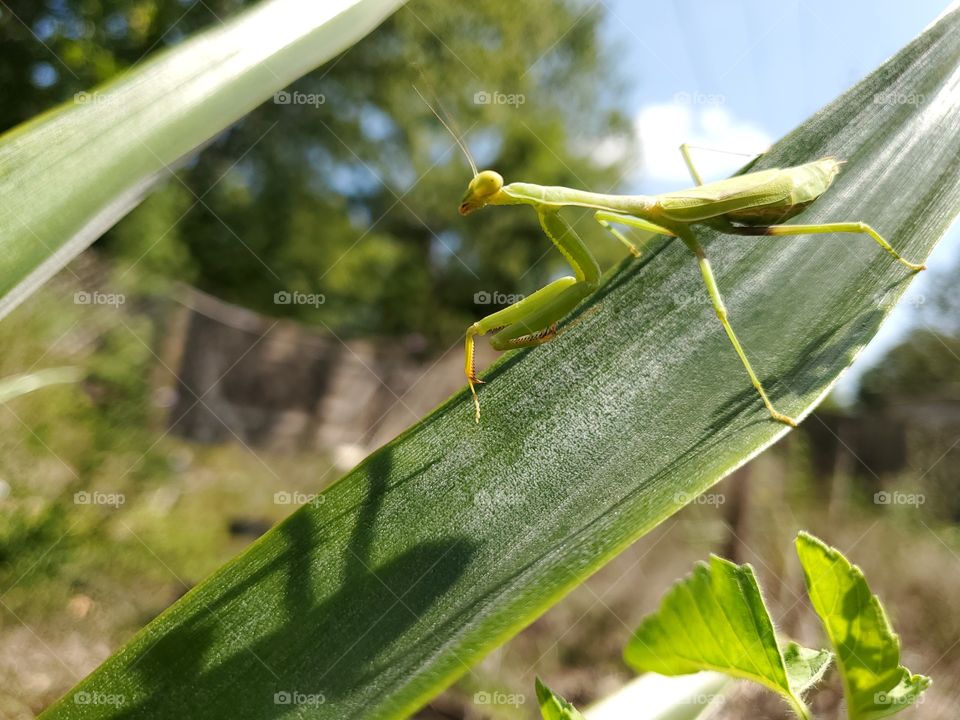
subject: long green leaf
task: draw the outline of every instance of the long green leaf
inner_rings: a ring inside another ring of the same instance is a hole
[[[297,78],[351,46],[389,15],[404,0],[270,0],[146,63],[108,85],[78,95],[74,100],[0,137],[0,318],[134,207],[156,181],[170,176],[171,166]]]
[[[850,562],[843,554],[807,533],[800,533],[795,544],[802,564],[809,596],[837,653],[837,661],[843,681],[849,720],[874,720],[897,713],[916,701],[931,684],[930,678],[912,673],[900,663],[900,643],[890,624],[879,598],[872,594],[861,570]]]
[[[82,379],[83,375],[81,368],[67,366],[40,370],[7,377],[0,379],[0,403],[5,403],[15,398],[48,386],[58,384],[73,383]]]
[[[787,431],[769,421],[709,307],[694,261],[679,243],[666,243],[657,252],[618,267],[556,342],[510,356],[489,373],[483,390],[484,420],[476,426],[464,392],[371,457],[323,494],[324,502],[304,507],[163,613],[46,714],[48,718],[133,717],[248,718],[295,714],[318,718],[405,717],[637,538]],[[759,166],[795,164],[831,154],[848,160],[834,187],[802,216],[804,222],[862,220],[871,223],[910,258],[925,258],[960,208],[960,12],[952,12],[864,81],[776,145]],[[874,333],[911,278],[868,239],[854,236],[736,239],[702,231],[733,321],[782,411],[805,416]],[[76,705],[76,692],[122,695],[121,704]],[[279,707],[273,699],[293,701],[295,691],[304,704]]]
[[[764,602],[752,568],[713,556],[708,563],[699,563],[690,576],[678,582],[664,597],[658,610],[644,619],[624,649],[624,658],[637,672],[655,672],[669,676],[689,674],[706,670],[722,672],[732,676],[757,682],[782,695],[801,718],[809,719],[811,715],[802,698],[803,692],[818,681],[829,664],[831,655],[828,651],[816,651],[791,643],[782,648]]]

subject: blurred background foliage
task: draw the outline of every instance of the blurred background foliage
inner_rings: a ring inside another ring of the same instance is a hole
[[[235,304],[345,338],[403,338],[403,346],[429,359],[460,343],[464,327],[493,308],[473,302],[475,292],[529,293],[562,270],[562,261],[544,240],[531,212],[456,215],[470,170],[450,138],[413,91],[413,84],[436,96],[469,139],[481,166],[497,168],[507,178],[615,191],[635,160],[631,122],[618,111],[618,93],[629,75],[600,34],[604,5],[558,0],[494,0],[470,3],[414,0],[348,53],[350,62],[332,61],[287,89],[325,99],[313,105],[266,103],[171,172],[173,176],[84,255],[0,324],[0,377],[63,364],[83,367],[83,382],[48,388],[5,403],[0,414],[0,718],[32,718],[157,614],[291,510],[275,493],[313,493],[339,476],[338,460],[325,452],[254,450],[237,437],[213,446],[173,436],[170,387],[177,368],[178,283],[188,283]],[[954,718],[957,696],[949,678],[960,676],[960,621],[952,607],[960,589],[956,445],[960,442],[960,294],[948,274],[919,310],[916,331],[864,375],[853,404],[826,403],[802,428],[642,540],[522,634],[492,655],[422,713],[425,718],[536,718],[532,701],[517,707],[478,707],[472,693],[499,689],[532,697],[534,672],[581,706],[613,690],[630,677],[619,656],[628,633],[674,579],[711,551],[756,565],[784,630],[811,645],[819,640],[796,610],[802,579],[788,552],[795,530],[805,527],[841,547],[863,566],[905,640],[905,664],[938,680],[928,702],[903,717]],[[0,131],[13,127],[237,12],[247,3],[228,0],[3,0],[0,4]],[[784,718],[780,705],[747,692],[725,709],[725,717]],[[622,250],[590,221],[576,223],[606,266],[620,258]],[[77,304],[73,294],[95,286],[124,295],[120,306]],[[280,291],[325,295],[318,307],[273,302]],[[117,506],[83,504],[77,493],[122,494]],[[820,699],[822,717],[837,717],[840,692]],[[482,103],[493,92],[524,96],[523,104]],[[923,503],[883,502],[884,493],[923,495]],[[599,147],[622,148],[615,163]]]
[[[470,178],[468,165],[443,128],[414,93],[414,84],[437,97],[460,128],[469,133],[481,165],[497,168],[507,179],[535,178],[542,183],[613,189],[630,158],[601,168],[590,157],[600,138],[629,137],[628,123],[615,109],[617,85],[610,57],[597,38],[601,12],[566,0],[532,0],[519,13],[514,2],[451,3],[440,0],[416,0],[349,52],[350,62],[332,62],[287,89],[318,98],[312,105],[266,103],[213,141],[201,156],[176,169],[177,180],[166,184],[98,243],[99,250],[153,273],[185,280],[224,299],[271,314],[325,325],[342,336],[423,334],[429,343],[448,342],[476,317],[473,294],[481,290],[528,293],[542,285],[560,266],[546,250],[534,217],[528,213],[504,213],[463,221],[455,210]],[[2,131],[137,64],[146,56],[238,11],[245,3],[217,0],[201,3],[64,0],[55,2],[10,2],[0,21],[5,60],[0,74]],[[323,293],[324,306],[274,304],[275,292]],[[522,104],[482,103],[496,92],[522,97]],[[607,258],[619,256],[606,241]]]

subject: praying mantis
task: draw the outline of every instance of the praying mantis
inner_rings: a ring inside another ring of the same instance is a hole
[[[830,156],[795,167],[767,169],[705,184],[694,166],[687,144],[679,148],[695,184],[692,188],[655,195],[621,195],[596,193],[564,187],[518,182],[506,184],[500,174],[492,170],[480,171],[462,140],[444,123],[466,155],[474,175],[459,206],[460,215],[467,215],[488,206],[529,205],[537,214],[542,229],[568,262],[574,274],[554,281],[525,298],[470,325],[465,332],[465,372],[474,403],[476,423],[480,421],[480,404],[476,386],[484,382],[477,377],[474,355],[475,338],[495,331],[490,345],[500,351],[543,344],[557,336],[557,323],[599,287],[600,267],[575,230],[558,212],[564,207],[575,206],[595,210],[594,218],[637,257],[641,253],[614,224],[679,238],[696,258],[713,308],[751,382],[773,420],[796,428],[796,420],[776,410],[750,362],[731,324],[708,257],[691,228],[700,223],[727,234],[746,236],[777,236],[834,233],[866,234],[895,259],[915,273],[926,267],[903,259],[877,231],[863,221],[788,225],[782,223],[802,212],[829,189],[843,162]]]

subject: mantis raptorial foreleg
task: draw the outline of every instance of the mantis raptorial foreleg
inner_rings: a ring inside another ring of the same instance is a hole
[[[716,314],[722,325],[733,347],[740,359],[752,383],[773,419],[796,428],[797,424],[794,419],[775,410],[762,384],[753,369],[728,319],[728,314],[711,267],[704,250],[692,232],[685,229],[679,233],[680,237],[697,258],[700,269]]]
[[[553,282],[510,306],[485,317],[468,327],[466,334],[466,354],[465,371],[471,383],[482,383],[476,376],[474,357],[474,349],[475,337],[484,335],[490,331],[502,329],[493,339],[500,344],[513,343],[506,348],[502,347],[499,350],[522,346],[524,338],[530,338],[529,344],[535,344],[533,336],[538,335],[539,342],[544,341],[546,335],[540,331],[551,324],[536,326],[531,321],[538,312],[545,308],[550,308],[570,288],[576,286],[577,280],[573,277],[564,277]]]
[[[571,226],[554,210],[543,209],[538,211],[542,227],[570,264],[576,274],[556,280],[527,297],[502,310],[485,317],[468,328],[466,334],[465,369],[475,405],[475,418],[479,423],[480,409],[475,384],[483,384],[476,376],[474,361],[474,345],[476,336],[501,328],[490,341],[495,350],[507,350],[544,343],[556,335],[556,323],[576,307],[578,303],[597,289],[600,275],[599,267],[587,248]]]
[[[899,255],[881,235],[868,224],[860,222],[845,222],[810,225],[778,225],[754,227],[729,226],[723,228],[723,232],[749,236],[780,236],[810,234],[844,233],[867,234],[889,254],[902,264],[914,271],[919,271],[926,268],[925,264],[917,264],[909,262]]]

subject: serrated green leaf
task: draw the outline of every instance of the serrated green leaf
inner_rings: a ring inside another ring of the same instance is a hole
[[[796,540],[797,551],[804,571],[809,597],[836,651],[838,665],[843,681],[850,720],[871,720],[888,716],[900,711],[916,701],[932,681],[929,677],[913,674],[900,664],[900,642],[893,630],[878,597],[872,594],[861,570],[847,560],[841,552],[807,533],[801,533]]]
[[[658,610],[644,620],[634,633],[624,651],[625,661],[638,671],[674,675],[710,670],[757,682],[781,694],[803,718],[810,716],[801,696],[802,692],[821,676],[830,658],[830,652],[810,650],[791,643],[784,649],[790,664],[781,652],[772,621],[764,603],[752,569],[712,555],[709,564],[699,563],[690,576],[679,582],[664,597]]]
[[[570,703],[555,693],[537,677],[536,682],[536,691],[538,702],[543,720],[585,720],[582,714]]]
[[[170,607],[44,715],[48,718],[248,718],[278,715],[273,694],[288,691],[323,695],[325,702],[308,708],[312,718],[405,718],[643,534],[788,431],[768,419],[710,307],[695,263],[682,244],[670,242],[614,270],[555,342],[510,355],[485,376],[482,424],[474,424],[469,396],[464,391],[373,456]],[[804,222],[868,221],[908,258],[925,259],[960,209],[960,100],[955,81],[960,58],[960,12],[952,12],[846,94],[774,146],[755,167],[795,165],[832,153],[848,161],[833,187],[798,219]],[[813,408],[867,342],[910,282],[910,276],[865,237],[731,238],[700,228],[734,325],[779,408],[801,418]],[[122,695],[124,705],[76,705],[76,693]],[[916,98],[915,104],[877,104],[881,92]],[[450,189],[453,209],[463,188]]]

